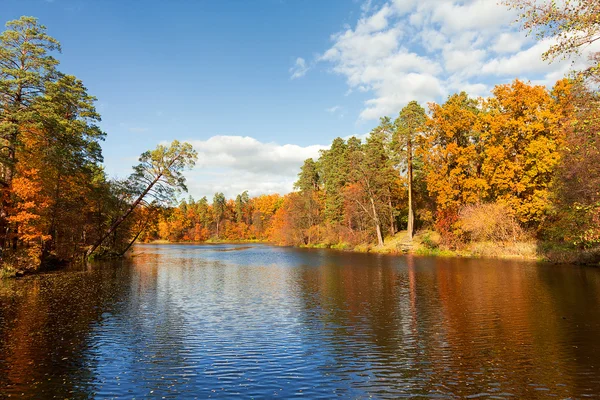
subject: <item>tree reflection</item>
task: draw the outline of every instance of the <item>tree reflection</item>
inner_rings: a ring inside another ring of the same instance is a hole
[[[224,396],[269,397],[276,391],[283,398],[301,394],[311,397],[380,397],[395,398],[405,395],[456,397],[483,395],[520,398],[577,397],[600,392],[600,326],[597,313],[600,303],[600,270],[504,261],[382,256],[316,250],[312,251],[262,247],[229,248],[184,246],[156,247],[121,265],[106,264],[85,272],[71,272],[0,283],[0,393],[38,398],[54,397],[210,396],[218,392]]]

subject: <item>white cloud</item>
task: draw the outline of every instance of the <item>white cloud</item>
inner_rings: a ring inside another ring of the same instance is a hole
[[[366,0],[361,6],[361,10],[365,13],[370,11],[371,9],[372,4],[372,0]]]
[[[581,57],[574,59],[562,59],[556,60],[552,63],[541,59],[541,54],[549,49],[549,47],[556,43],[556,39],[550,38],[538,42],[525,49],[503,57],[492,59],[483,66],[482,73],[500,76],[512,76],[527,75],[532,79],[536,79],[544,84],[551,84],[558,79],[562,78],[571,68],[582,69],[585,67],[585,63],[591,53],[600,51],[600,43],[595,43],[583,49]]]
[[[394,115],[399,112],[402,107],[412,100],[416,100],[422,103],[429,101],[430,99],[437,98],[444,96],[445,92],[438,78],[432,75],[417,73],[408,73],[404,74],[399,74],[392,78],[386,79],[373,85],[374,89],[378,96],[365,102],[365,107],[360,114],[360,118],[364,120],[375,120],[385,115]]]
[[[343,119],[346,115],[346,113],[343,106],[336,105],[335,106],[327,108],[324,110],[328,113],[336,116],[340,119]]]
[[[296,59],[294,66],[289,69],[289,71],[291,75],[291,79],[296,79],[302,77],[308,72],[309,68],[307,64],[305,59],[304,59],[300,57]]]
[[[417,0],[392,0],[391,4],[393,8],[398,15],[403,15],[407,13],[411,10],[413,9],[417,2]]]
[[[550,41],[535,42],[511,22],[516,19],[516,12],[494,0],[388,0],[378,6],[372,0],[363,4],[361,17],[353,25],[331,35],[331,44],[316,61],[329,65],[331,72],[345,77],[348,87],[347,95],[356,92],[366,92],[371,94],[360,114],[360,120],[376,120],[383,115],[395,115],[410,99],[422,102],[443,101],[448,94],[464,90],[475,96],[487,96],[494,84],[503,83],[515,78],[525,79],[550,86],[569,70],[569,61],[550,63],[541,60],[541,54],[550,46]]]
[[[206,140],[188,140],[198,152],[198,161],[195,168],[187,173],[189,193],[195,197],[208,196],[210,199],[215,192],[222,192],[229,198],[247,190],[252,196],[264,193],[278,193],[283,194],[291,191],[300,168],[306,158],[318,158],[319,150],[327,148],[320,145],[302,146],[291,144],[264,143],[247,136],[214,136]]]
[[[478,49],[474,50],[447,50],[443,52],[443,55],[445,63],[445,68],[448,72],[457,73],[463,72],[466,70],[471,72],[473,71],[471,67],[479,67],[486,54],[485,50]]]
[[[370,16],[362,19],[358,22],[356,30],[362,33],[369,33],[384,30],[388,25],[388,18],[393,12],[392,8],[386,5]]]
[[[504,32],[497,37],[491,49],[497,53],[514,53],[520,51],[526,41],[522,34],[514,32]]]
[[[488,33],[499,31],[505,26],[514,20],[513,14],[504,6],[498,4],[497,0],[477,0],[471,1],[468,0],[464,1],[424,1],[434,6],[430,8],[431,14],[431,21],[439,24],[440,30],[449,34],[459,33],[470,30],[485,31]]]
[[[486,62],[482,69],[481,73],[499,76],[516,76],[520,74],[539,73],[544,73],[556,69],[556,64],[551,64],[541,59],[541,55],[554,41],[550,39],[536,43],[532,46],[522,51],[498,58],[493,58]]]

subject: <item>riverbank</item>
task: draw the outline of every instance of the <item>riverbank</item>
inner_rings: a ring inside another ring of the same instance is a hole
[[[354,252],[382,254],[411,254],[421,256],[503,259],[510,259],[568,264],[589,265],[600,266],[600,248],[586,250],[576,249],[554,243],[541,243],[534,240],[509,242],[477,242],[465,243],[455,248],[450,248],[441,244],[439,234],[434,231],[425,230],[415,234],[411,242],[406,231],[402,231],[391,237],[386,238],[382,247],[374,244],[361,244],[354,246],[345,243],[329,245],[320,243],[300,247],[315,248],[327,248]]]
[[[411,254],[419,256],[500,259],[509,259],[569,264],[600,266],[600,249],[581,250],[550,243],[539,243],[535,241],[529,241],[502,243],[490,242],[475,242],[464,244],[458,248],[451,249],[440,244],[440,235],[433,231],[421,231],[414,235],[413,240],[409,240],[406,231],[402,231],[391,237],[386,237],[383,246],[366,243],[359,244],[354,246],[348,243],[316,243],[298,246],[300,248],[327,249],[348,252],[398,255]],[[173,242],[166,240],[157,240],[149,242],[149,244],[175,244],[179,243],[196,244],[242,244],[259,243],[277,246],[277,244],[266,240],[253,239],[243,240],[222,240],[213,238],[202,242]],[[56,267],[24,271],[14,267],[9,263],[5,263],[0,269],[0,279],[17,277],[57,269]]]
[[[354,245],[347,243],[315,243],[298,246],[300,248],[325,249],[361,253],[386,254],[396,255],[409,254],[420,256],[502,259],[510,259],[568,264],[579,264],[600,266],[600,249],[580,250],[552,243],[540,243],[533,240],[501,243],[495,242],[471,242],[452,249],[441,244],[440,235],[434,231],[426,230],[415,233],[412,241],[408,238],[407,231],[402,231],[391,237],[386,237],[383,246],[369,243]],[[206,244],[220,244],[229,243],[238,244],[249,243],[278,244],[264,240],[221,240],[213,238],[199,243]],[[155,244],[184,243],[195,243],[193,242],[172,242],[164,240],[157,240],[150,243]]]
[[[393,236],[385,238],[383,246],[365,243],[354,246],[344,243],[329,245],[321,243],[303,246],[309,248],[328,248],[347,251],[363,253],[390,254],[412,254],[422,256],[486,258],[517,259],[541,261],[545,258],[538,256],[536,242],[518,242],[509,244],[488,242],[481,242],[466,244],[459,249],[450,249],[440,244],[440,235],[433,231],[421,231],[416,233],[411,241],[406,231],[401,231]]]

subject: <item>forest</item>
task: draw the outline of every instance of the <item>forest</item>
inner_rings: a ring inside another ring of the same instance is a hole
[[[144,152],[127,179],[112,179],[104,172],[101,143],[106,134],[100,129],[95,100],[80,80],[59,70],[60,45],[34,17],[24,17],[8,22],[0,37],[0,228],[1,274],[6,275],[54,267],[95,257],[122,257],[136,242],[167,241],[266,241],[281,245],[324,247],[362,251],[402,252],[411,250],[419,254],[514,255],[539,257],[559,261],[598,262],[600,251],[600,57],[596,52],[586,70],[574,72],[549,88],[518,80],[496,85],[488,97],[478,99],[464,92],[452,94],[442,104],[410,102],[392,118],[385,116],[366,137],[337,138],[315,159],[307,159],[301,168],[293,192],[284,195],[266,194],[251,198],[246,191],[229,200],[220,192],[211,198],[180,200],[186,189],[184,172],[194,167],[197,154],[190,144],[176,141]],[[512,0],[507,5],[520,8],[523,27],[541,37],[560,38],[543,56],[548,59],[578,54],[580,48],[600,38],[597,16],[600,12],[594,2],[582,2],[580,8],[538,7],[534,1]],[[572,35],[575,30],[586,35]]]
[[[100,117],[94,105],[95,100],[80,80],[59,70],[59,61],[51,55],[61,51],[60,43],[46,33],[46,28],[30,16],[7,22],[7,28],[0,36],[0,195],[0,246],[3,276],[43,268],[53,268],[89,257],[121,255],[126,252],[160,207],[173,202],[180,191],[186,189],[183,171],[195,165],[196,153],[188,143],[174,142],[143,153],[129,178],[123,180],[109,179],[103,171],[101,145],[105,133],[99,127]]]
[[[208,198],[183,200],[177,207],[162,209],[153,225],[143,233],[142,240],[194,241],[219,240],[265,240],[284,245],[372,250],[383,249],[387,240],[400,233],[404,240],[411,240],[414,233],[420,232],[421,251],[469,249],[472,243],[503,247],[506,251],[535,242],[534,251],[563,249],[590,256],[600,245],[600,158],[598,97],[582,81],[562,79],[551,90],[517,80],[495,87],[490,97],[476,99],[463,92],[451,95],[444,104],[430,103],[427,110],[411,101],[394,120],[385,116],[364,140],[355,137],[335,139],[317,160],[307,159],[299,172],[294,192],[283,196],[267,194],[251,199],[246,191],[229,200],[219,193],[209,202]],[[402,250],[396,240],[391,250]]]
[[[414,101],[407,104],[394,118],[382,117],[379,124],[362,140],[355,137],[335,139],[328,150],[322,151],[317,160],[307,159],[299,172],[294,192],[282,196],[262,196],[250,199],[246,191],[228,201],[218,192],[210,205],[208,199],[183,201],[179,206],[161,210],[153,226],[145,232],[144,240],[194,241],[215,240],[267,240],[278,244],[390,252],[411,251],[423,254],[510,256],[549,259],[554,261],[599,263],[600,257],[600,122],[599,115],[600,52],[592,52],[587,66],[558,81],[551,89],[520,80],[496,85],[488,97],[475,98],[464,92],[450,95],[444,103],[421,105]],[[582,50],[600,39],[600,3],[589,0],[561,4],[531,0],[504,0],[503,4],[518,11],[521,28],[539,40],[554,39],[541,58],[548,61],[581,57]]]

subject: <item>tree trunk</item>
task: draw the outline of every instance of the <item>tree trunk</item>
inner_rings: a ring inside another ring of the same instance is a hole
[[[155,178],[138,198],[134,202],[127,210],[127,211],[118,218],[101,238],[95,242],[93,246],[86,252],[86,256],[88,257],[103,243],[105,239],[109,237],[118,227],[134,210],[157,182],[159,181],[162,176],[162,173]]]
[[[391,196],[388,196],[388,204],[390,212],[390,231],[392,236],[394,236],[396,233],[396,221],[395,221],[393,209],[391,200]]]
[[[373,216],[376,227],[376,230],[378,242],[378,246],[383,246],[384,242],[381,229],[381,225],[378,214],[377,215],[376,209],[373,198],[371,195],[370,200],[372,208]]]
[[[18,246],[19,236],[18,231],[19,227],[16,223],[13,229],[12,244],[12,250],[15,251],[17,250]]]
[[[381,227],[379,223],[376,224],[376,229],[378,242],[378,246],[383,246],[384,244],[383,238],[381,230]]]
[[[121,253],[120,255],[123,256],[131,247],[136,241],[144,230],[146,228],[147,224],[145,224],[139,231],[126,247]]]
[[[60,198],[61,190],[61,180],[62,176],[60,172],[59,172],[56,178],[56,185],[55,185],[53,202],[50,220],[50,225],[47,233],[50,239],[44,242],[42,249],[42,254],[41,259],[43,264],[47,258],[56,248],[56,223],[58,212],[58,206]]]
[[[414,224],[413,197],[413,177],[412,154],[412,142],[409,137],[407,144],[407,153],[408,175],[408,221],[407,230],[409,239],[412,240],[414,231]]]
[[[3,171],[4,175],[2,199],[2,203],[0,213],[0,231],[6,231],[6,235],[2,238],[0,238],[0,242],[2,252],[11,246],[16,251],[16,244],[15,240],[17,236],[17,229],[13,230],[8,222],[9,215],[8,210],[12,209],[12,182],[14,177],[16,157],[15,144],[18,138],[18,128],[15,128],[9,135],[9,143],[6,147],[8,151],[8,163],[4,165]],[[15,238],[14,237],[11,244],[10,233],[12,229],[14,232]],[[16,121],[12,120],[11,121],[16,124]]]

